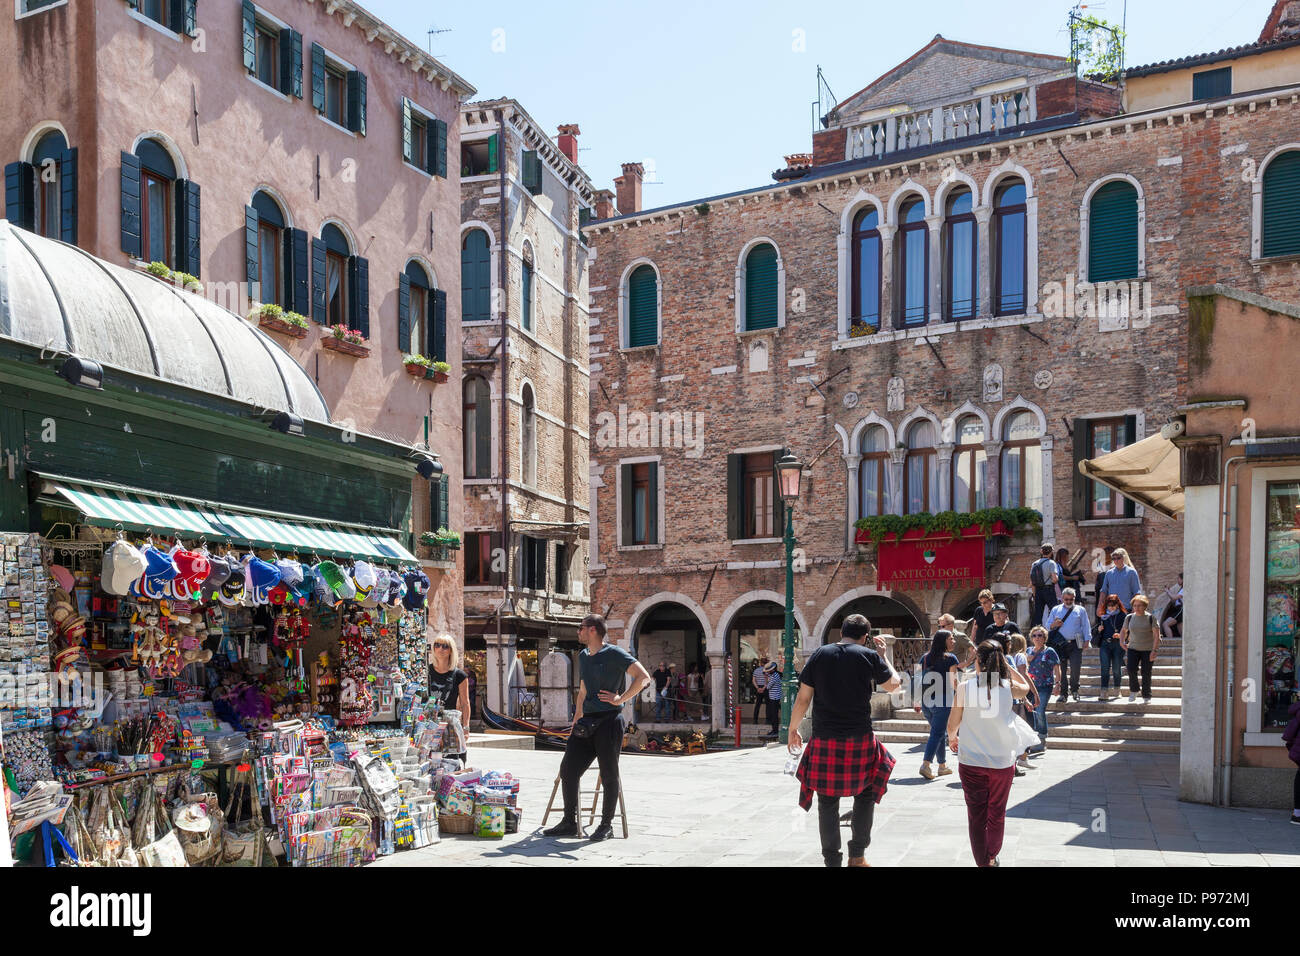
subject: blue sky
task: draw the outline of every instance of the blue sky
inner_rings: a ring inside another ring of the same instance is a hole
[[[561,122],[581,125],[580,161],[598,187],[610,188],[622,162],[641,161],[647,165],[646,208],[764,185],[787,154],[809,150],[818,64],[838,99],[847,97],[942,33],[947,38],[1038,52],[1068,54],[1067,2],[971,2],[967,0],[918,0],[886,3],[845,0],[772,0],[633,3],[567,0],[432,5],[402,0],[363,0],[368,8],[428,50],[430,27],[451,31],[431,37],[432,52],[479,89],[476,98],[513,97],[552,135]],[[1254,42],[1272,5],[1272,0],[1128,0],[1128,64],[1135,65]],[[1118,23],[1124,14],[1124,0],[1089,3],[1087,12]]]

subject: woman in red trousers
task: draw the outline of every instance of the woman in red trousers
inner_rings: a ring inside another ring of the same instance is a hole
[[[1029,682],[1007,664],[999,643],[986,640],[977,647],[976,676],[958,686],[956,700],[948,722],[950,743],[959,760],[959,774],[968,810],[969,839],[977,867],[997,866],[1004,835],[1006,805],[1014,776],[1016,756],[1037,742],[1037,735],[1012,710],[1013,699],[1022,700],[1031,692]]]

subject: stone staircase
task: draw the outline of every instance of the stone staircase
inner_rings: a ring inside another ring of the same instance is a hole
[[[1178,754],[1181,729],[1182,661],[1182,640],[1163,641],[1152,674],[1152,703],[1143,705],[1140,695],[1135,703],[1128,703],[1128,674],[1124,671],[1120,696],[1103,703],[1097,699],[1101,689],[1099,655],[1095,648],[1085,648],[1080,674],[1080,701],[1059,706],[1054,695],[1048,707],[1048,749],[1138,752]],[[892,719],[874,721],[874,728],[880,740],[887,743],[924,746],[928,736],[928,725],[922,714],[908,709],[896,709]]]

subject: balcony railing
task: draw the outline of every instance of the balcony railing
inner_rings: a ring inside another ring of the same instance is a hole
[[[975,135],[999,132],[1032,122],[1036,119],[1036,104],[1032,89],[990,95],[969,101],[889,117],[852,128],[848,131],[849,158],[878,158],[893,152],[937,145]]]

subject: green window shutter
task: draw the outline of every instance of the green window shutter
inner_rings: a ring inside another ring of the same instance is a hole
[[[430,341],[428,357],[433,360],[447,362],[446,327],[446,294],[444,290],[433,289],[429,307],[431,314],[428,324]]]
[[[742,513],[743,503],[743,456],[739,454],[728,454],[727,459],[727,532],[728,540],[737,540],[743,537],[743,517]]]
[[[305,316],[312,311],[311,306],[309,278],[309,243],[307,233],[301,229],[287,229],[285,233],[286,293],[286,309]]]
[[[1193,90],[1192,99],[1197,100],[1230,96],[1232,88],[1231,66],[1222,68],[1193,73]]]
[[[588,241],[583,229],[592,221],[592,211],[588,208],[584,207],[579,209],[579,227],[578,232],[579,240],[585,245]]]
[[[312,319],[317,323],[323,325],[327,324],[327,247],[321,239],[312,238],[310,243],[311,255],[311,297]]]
[[[658,299],[657,278],[653,268],[648,265],[643,265],[634,270],[628,281],[628,324],[627,347],[631,348],[658,344]]]
[[[480,229],[473,229],[464,236],[462,248],[462,322],[487,321],[491,319],[490,266],[491,256],[486,232]]]
[[[281,92],[299,98],[303,97],[302,72],[302,35],[289,28],[284,28],[279,33],[280,45]]]
[[[201,266],[200,227],[200,186],[189,180],[176,180],[176,268],[199,278]]]
[[[325,51],[319,44],[313,43],[311,49],[312,103],[314,109],[319,113],[324,113],[326,108],[326,94],[325,90],[326,70]]]
[[[260,282],[259,230],[259,216],[255,207],[245,206],[245,243],[246,279],[250,286]]]
[[[139,260],[142,255],[141,188],[141,162],[134,154],[123,151],[120,158],[121,164],[121,202],[120,239],[122,251]]]
[[[431,167],[430,172],[437,176],[445,178],[447,174],[447,125],[445,121],[434,119],[429,126],[429,132],[433,138],[432,148],[428,150],[429,160]]]
[[[648,466],[647,539],[648,544],[660,544],[658,522],[658,505],[660,498],[659,479],[659,468],[657,462],[649,462]]]
[[[1089,260],[1088,278],[1090,282],[1118,281],[1137,278],[1139,268],[1138,194],[1129,182],[1115,181],[1103,185],[1091,198],[1089,210]]]
[[[449,491],[450,479],[448,475],[444,474],[431,483],[431,530],[450,528],[449,507]]]
[[[398,305],[398,347],[403,352],[408,354],[411,350],[410,295],[411,284],[408,276],[404,273],[399,276]]]
[[[1073,443],[1072,492],[1071,500],[1073,520],[1078,521],[1087,519],[1092,482],[1079,471],[1079,463],[1087,458],[1088,436],[1088,420],[1077,418],[1072,421]]]
[[[411,102],[403,97],[402,104],[402,159],[409,163],[413,161],[413,128]]]
[[[77,241],[77,222],[78,218],[77,199],[77,148],[70,148],[62,151],[59,161],[59,170],[61,198],[61,237],[62,241],[75,245]]]
[[[1300,150],[1281,154],[1269,164],[1264,173],[1263,180],[1262,235],[1261,255],[1265,257],[1300,254]]]
[[[254,5],[248,0],[243,0],[242,6],[243,54],[243,64],[246,71],[251,74],[256,74],[256,17]]]
[[[499,161],[498,134],[493,134],[488,140],[488,173],[495,173],[499,171]]]
[[[634,514],[635,495],[633,485],[633,466],[629,464],[620,465],[621,527],[621,539],[619,544],[624,546],[634,544],[634,531],[635,527]]]
[[[6,218],[13,224],[28,230],[33,230],[35,222],[35,168],[32,164],[24,162],[12,162],[5,167]],[[136,232],[138,245],[139,220],[139,182],[137,161],[136,172]],[[123,210],[123,249],[128,251],[125,244],[126,203],[124,189]],[[126,180],[126,168],[124,160],[123,173],[124,185]]]
[[[532,309],[533,287],[533,268],[531,264],[524,262],[521,269],[521,323],[524,330],[532,332],[533,322]]]
[[[368,260],[359,256],[352,256],[348,258],[350,311],[351,327],[361,332],[364,337],[369,338],[370,334],[368,287]]]
[[[536,195],[542,191],[542,166],[540,156],[536,150],[528,150],[523,153],[522,173],[523,185],[531,194]]]
[[[753,248],[746,258],[745,277],[745,330],[777,328],[778,320],[777,296],[778,292],[776,250],[770,244],[764,243]]]
[[[348,71],[346,82],[348,119],[348,128],[362,136],[366,136],[367,90],[367,84],[366,75],[359,71]]]

